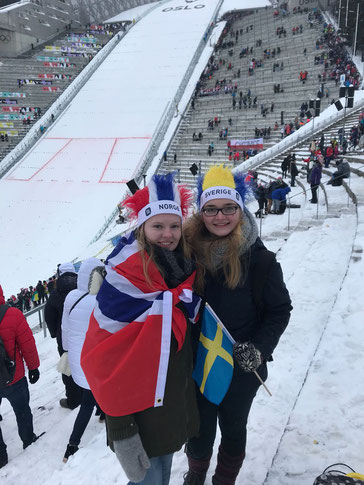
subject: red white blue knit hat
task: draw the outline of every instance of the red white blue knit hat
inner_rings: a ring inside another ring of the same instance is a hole
[[[127,197],[121,204],[130,210],[130,217],[136,219],[138,227],[142,225],[145,221],[154,216],[160,214],[176,214],[182,219],[187,216],[188,210],[192,203],[193,197],[192,192],[182,185],[177,185],[174,181],[174,175],[170,173],[163,175],[154,175],[148,185],[131,196]]]

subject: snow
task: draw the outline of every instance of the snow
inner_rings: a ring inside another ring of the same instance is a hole
[[[105,24],[121,22],[130,21],[136,20],[139,16],[143,14],[149,9],[150,9],[155,6],[157,2],[151,2],[153,3],[148,3],[144,5],[140,5],[134,8],[130,9],[128,9],[102,22]]]
[[[3,289],[7,293],[14,293],[24,286],[24,275],[35,275],[36,280],[45,279],[54,273],[57,263],[71,260],[87,246],[126,193],[126,182],[134,177],[166,107],[173,99],[196,49],[210,23],[218,0],[209,0],[201,9],[187,3],[188,10],[174,10],[180,4],[179,0],[174,0],[159,6],[139,21],[116,47],[75,97],[65,111],[26,155],[0,182],[0,223],[19,245],[10,244],[7,238],[0,238],[0,247]],[[79,219],[86,209],[90,216]],[[22,257],[25,245],[27,249],[27,258]]]
[[[256,8],[271,7],[272,2],[268,0],[255,0],[253,6],[251,0],[224,0],[223,4],[220,10],[220,16],[227,12],[235,10],[242,10],[251,9],[252,7]]]
[[[364,415],[363,358],[362,343],[364,312],[362,301],[364,230],[363,181],[353,175],[349,185],[360,200],[357,208],[350,202],[343,187],[325,186],[329,203],[327,207],[320,191],[318,206],[311,205],[299,186],[292,188],[293,201],[302,207],[290,210],[290,230],[287,212],[281,216],[270,215],[261,221],[262,239],[268,248],[277,252],[294,307],[290,323],[280,341],[270,364],[267,384],[273,396],[260,389],[251,410],[248,426],[247,456],[236,485],[310,485],[326,466],[339,462],[347,463],[359,472],[363,472],[364,454],[363,441]],[[114,227],[94,245],[83,248],[100,226],[100,220],[111,211],[121,192],[121,184],[99,183],[100,179],[110,181],[116,158],[111,157],[106,173],[100,171],[98,162],[115,142],[110,135],[109,119],[120,123],[120,132],[141,136],[140,126],[152,131],[155,118],[145,110],[143,124],[131,125],[121,117],[113,117],[106,96],[113,88],[101,72],[98,81],[75,101],[63,118],[35,149],[37,154],[20,163],[10,176],[25,180],[48,163],[31,181],[0,180],[0,219],[3,229],[0,244],[2,257],[0,282],[4,285],[6,295],[25,284],[30,284],[65,258],[96,256],[103,257],[112,250],[108,238],[120,231],[120,226]],[[81,449],[63,465],[62,460],[77,412],[61,408],[58,402],[64,395],[64,388],[56,367],[58,357],[56,342],[35,328],[35,337],[41,361],[39,382],[29,387],[36,434],[46,430],[45,435],[23,452],[17,432],[14,414],[7,400],[1,403],[1,429],[8,447],[9,464],[0,470],[0,483],[8,485],[67,485],[75,483],[94,485],[109,483],[127,484],[127,480],[115,456],[106,446],[105,427],[93,416],[81,442]],[[174,455],[171,485],[180,485],[187,466],[183,450]],[[81,127],[82,101],[88,96],[93,99],[92,107],[97,114],[104,100],[104,124],[85,110]],[[129,148],[119,136],[113,156],[142,146],[144,139]],[[206,484],[211,484],[219,438],[219,434]],[[124,100],[120,113],[128,112],[124,90],[118,94]],[[105,82],[104,98],[96,95],[96,88]],[[28,320],[31,326],[36,328],[38,319],[35,314]],[[82,142],[88,129],[93,135],[86,143]],[[138,109],[139,103],[129,92],[132,103]],[[56,165],[51,158],[58,150],[59,156]],[[117,97],[113,97],[111,106],[116,109]],[[251,202],[250,209],[256,211],[256,202]],[[127,176],[118,173],[113,180]],[[179,50],[178,59],[183,57]]]

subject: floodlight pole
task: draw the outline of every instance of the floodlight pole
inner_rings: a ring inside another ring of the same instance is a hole
[[[345,136],[345,128],[346,116],[346,112],[348,100],[348,90],[346,87],[345,96],[344,114],[343,121],[343,140]]]
[[[356,54],[356,50],[357,36],[358,27],[359,11],[360,4],[358,0],[357,7],[356,25],[355,30],[355,36],[353,50],[353,56],[357,55]]]
[[[338,19],[338,23],[340,29],[341,12],[341,8],[342,0],[339,0],[339,6]]]

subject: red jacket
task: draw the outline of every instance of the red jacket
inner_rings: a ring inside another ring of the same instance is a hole
[[[25,374],[24,360],[29,370],[33,370],[39,367],[40,363],[35,341],[31,330],[22,312],[16,308],[10,307],[7,311],[0,324],[0,335],[3,341],[5,349],[11,359],[14,355],[14,348],[16,348],[16,369],[14,378],[10,385],[11,385],[23,378]],[[0,285],[0,305],[4,305],[5,303],[2,287]]]

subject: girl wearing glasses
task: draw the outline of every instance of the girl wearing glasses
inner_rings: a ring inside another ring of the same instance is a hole
[[[217,464],[212,480],[213,485],[234,485],[245,456],[247,420],[252,403],[260,384],[254,372],[258,372],[263,381],[267,378],[267,361],[271,360],[272,353],[288,323],[292,307],[289,295],[283,280],[281,268],[274,255],[266,249],[259,237],[256,223],[244,204],[248,188],[244,183],[244,175],[233,175],[229,169],[222,166],[214,166],[207,173],[198,188],[199,213],[188,220],[184,229],[186,239],[197,263],[196,289],[219,317],[236,342],[234,346],[234,369],[231,383],[225,396],[218,406],[205,398],[196,387],[201,422],[199,436],[188,440],[187,451],[189,469],[184,478],[184,485],[200,485],[204,483],[212,454],[218,421],[221,434],[221,439],[217,459]],[[200,330],[196,327],[195,342],[197,347]]]

